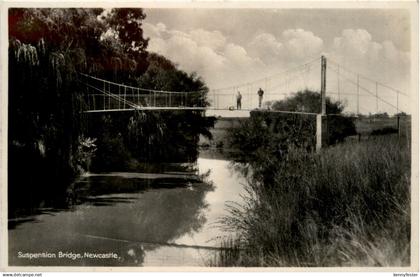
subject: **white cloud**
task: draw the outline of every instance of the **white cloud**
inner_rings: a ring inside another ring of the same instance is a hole
[[[355,30],[351,29],[347,29],[342,31],[341,37],[335,37],[333,45],[334,49],[338,49],[342,52],[347,54],[358,55],[363,55],[367,53],[372,45],[372,38],[370,34],[365,30],[359,29]]]
[[[344,68],[350,69],[354,72],[379,82],[379,94],[383,99],[394,106],[397,106],[397,99],[396,92],[380,85],[381,82],[401,91],[406,94],[411,94],[412,85],[410,82],[410,53],[399,50],[391,41],[378,42],[374,40],[372,36],[367,30],[361,29],[344,29],[339,37],[334,38],[333,42],[328,55],[331,59],[339,64]],[[368,89],[372,93],[376,93],[375,83],[362,78],[360,82],[363,87]],[[409,98],[401,96],[399,99],[399,108],[409,112]],[[373,112],[377,109],[374,104],[375,99],[373,98],[368,102],[362,103],[368,110]],[[391,105],[378,101],[383,106],[378,108],[391,113],[396,111]],[[358,78],[353,74],[349,74],[345,77],[354,81]],[[351,89],[351,86],[346,81],[342,81],[342,88],[346,85]],[[370,93],[363,89],[361,93]],[[355,90],[354,84],[352,89]],[[333,76],[337,73],[332,73]],[[340,72],[346,72],[341,70]]]
[[[155,25],[151,24],[146,22],[146,23],[143,24],[143,30],[147,37],[148,36],[149,36],[153,38],[160,37],[162,33],[166,31],[166,25],[162,23],[159,23]]]
[[[283,32],[282,36],[285,42],[284,44],[287,49],[287,52],[293,56],[293,57],[298,59],[310,56],[310,57],[318,54],[322,51],[323,45],[323,40],[315,35],[311,32],[300,29],[290,29]]]
[[[300,29],[288,29],[283,32],[281,36],[277,38],[273,35],[268,33],[263,33],[256,35],[248,45],[248,49],[253,56],[258,57],[268,64],[273,63],[280,63],[278,62],[286,63],[300,61],[313,57],[321,52],[323,47],[323,40],[315,35],[311,32]]]
[[[334,39],[330,54],[338,63],[351,68],[360,73],[383,82],[390,83],[395,86],[399,86],[403,89],[407,89],[410,77],[410,58],[409,53],[400,50],[390,41],[378,42],[374,41],[371,35],[367,30],[361,29],[346,29],[342,31],[341,36]]]
[[[273,58],[279,57],[284,49],[283,44],[275,38],[272,34],[266,33],[261,33],[254,37],[254,39],[250,42],[248,46],[250,53],[254,56],[260,57],[264,62],[269,62],[273,60]]]
[[[239,66],[250,66],[256,61],[248,56],[248,54],[244,48],[238,45],[237,45],[231,43],[227,44],[224,50],[224,56],[233,64],[235,64]]]
[[[250,57],[245,48],[239,45],[229,42],[225,36],[219,31],[210,31],[198,29],[187,32],[167,29],[165,25],[160,23],[156,25],[145,23],[144,29],[145,35],[150,37],[149,46],[149,51],[155,52],[164,55],[177,64],[182,69],[189,72],[195,71],[199,73],[211,87],[217,87],[229,84],[233,82],[240,82],[245,78],[251,78],[254,73],[264,65],[259,59]]]
[[[216,50],[221,49],[225,46],[226,42],[226,38],[222,35],[222,33],[218,31],[214,31],[210,32],[202,29],[195,29],[197,30],[193,30],[189,33],[192,40],[193,40],[199,44],[197,45],[210,47],[212,49]]]

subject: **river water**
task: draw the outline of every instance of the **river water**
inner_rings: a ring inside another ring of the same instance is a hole
[[[84,176],[69,189],[68,200],[75,203],[64,209],[50,208],[41,209],[34,215],[9,220],[9,265],[68,266],[208,266],[217,251],[211,247],[220,247],[220,238],[231,235],[222,230],[217,222],[223,216],[227,214],[225,207],[227,201],[241,202],[240,195],[244,193],[244,178],[232,168],[228,160],[199,157],[196,166],[199,174],[209,173],[204,182],[197,180],[196,175],[171,169],[162,170],[158,173],[116,173],[89,175]]]

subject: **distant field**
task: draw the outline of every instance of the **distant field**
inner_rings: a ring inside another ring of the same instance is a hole
[[[230,128],[234,127],[239,126],[240,122],[245,120],[248,118],[239,117],[235,118],[220,118],[215,122],[215,127],[210,130],[213,136],[213,140],[211,141],[204,137],[200,136],[200,145],[207,145],[211,147],[216,147],[217,145],[220,147],[226,147],[227,143],[226,135],[226,131]],[[397,129],[397,117],[391,117],[389,118],[359,118],[355,120],[356,131],[363,136],[367,136],[371,134],[371,132],[375,130],[379,130],[385,128],[393,128]],[[411,116],[401,116],[400,119],[400,124],[403,137],[411,134]]]
[[[392,117],[390,118],[366,118],[356,119],[355,123],[357,132],[363,135],[369,135],[372,131],[381,129],[389,127],[392,128],[397,128],[397,117]],[[406,132],[411,133],[411,116],[403,116],[405,117],[400,117],[400,121],[401,129],[404,133]]]

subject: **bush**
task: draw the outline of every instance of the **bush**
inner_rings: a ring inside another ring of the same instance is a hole
[[[385,135],[396,133],[398,133],[398,129],[391,127],[384,127],[384,128],[373,130],[371,133],[372,136]]]
[[[334,102],[328,97],[326,97],[326,113],[328,115],[328,132],[329,136],[328,143],[330,145],[345,141],[343,140],[348,136],[356,135],[356,130],[353,118],[349,117],[341,116],[345,106],[339,101]],[[297,92],[293,95],[283,100],[275,101],[272,105],[272,110],[285,111],[319,113],[321,112],[321,96],[319,92],[307,90]]]

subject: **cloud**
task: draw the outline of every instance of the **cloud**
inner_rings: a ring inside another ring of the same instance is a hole
[[[342,31],[341,36],[334,38],[332,47],[330,51],[330,56],[339,63],[345,66],[352,68],[360,73],[383,82],[392,84],[395,86],[399,86],[403,89],[407,89],[410,77],[410,53],[399,50],[392,41],[386,41],[380,42],[374,41],[371,35],[367,30],[361,29],[346,29]]]
[[[284,44],[287,51],[290,54],[295,58],[300,58],[317,55],[322,51],[323,45],[323,40],[315,35],[311,32],[300,29],[290,29],[283,32],[282,36],[285,42]]]
[[[197,29],[196,30],[192,30],[189,34],[192,40],[193,40],[199,44],[197,45],[210,47],[211,49],[218,50],[223,48],[226,44],[226,39],[222,34],[221,32],[217,31],[211,31],[211,32],[201,29]]]
[[[166,25],[162,23],[159,23],[155,25],[147,23],[144,23],[143,26],[143,30],[146,35],[154,38],[162,36],[160,35],[166,31]]]
[[[254,56],[259,57],[265,62],[270,62],[274,58],[280,56],[284,50],[283,44],[275,38],[272,34],[266,33],[262,33],[255,36],[248,46],[250,53]]]
[[[268,64],[281,62],[286,63],[300,61],[313,57],[321,52],[323,47],[323,40],[312,33],[312,32],[301,29],[288,29],[283,32],[281,36],[277,38],[273,35],[268,33],[261,33],[255,36],[248,45],[248,49],[252,55],[261,59]]]
[[[342,31],[341,37],[335,37],[333,44],[334,49],[344,53],[358,56],[362,55],[367,54],[369,50],[374,49],[376,50],[379,45],[373,41],[372,43],[372,38],[370,34],[365,30],[359,29],[355,30],[351,29],[347,29]]]
[[[371,34],[366,29],[346,29],[342,31],[340,36],[334,38],[330,49],[327,56],[327,62],[329,57],[331,61],[339,64],[343,69],[341,74],[347,74],[345,78],[352,79],[354,83],[358,76],[345,71],[345,67],[362,76],[367,76],[368,78],[379,82],[378,92],[381,98],[395,106],[397,105],[397,97],[396,92],[379,84],[382,83],[390,86],[407,94],[413,94],[412,88],[410,70],[410,53],[399,50],[392,41],[385,41],[381,42],[375,41]],[[361,77],[360,85],[367,89],[372,93],[376,93],[376,83]],[[402,95],[399,99],[399,108],[409,112],[410,109],[410,99]],[[374,98],[366,98],[362,104],[366,110],[373,112],[376,110]],[[392,113],[396,111],[391,105],[379,101],[380,107],[378,109]],[[347,81],[342,81],[341,87],[345,89],[346,84],[348,90],[355,90],[355,86],[349,85]],[[363,88],[361,93],[367,93]],[[331,73],[330,76],[336,75],[336,73]]]
[[[148,23],[144,23],[144,33],[150,38],[148,50],[165,56],[177,64],[182,69],[189,72],[195,71],[199,73],[211,87],[217,87],[235,82],[239,82],[246,78],[251,78],[254,73],[264,66],[258,58],[254,58],[249,55],[245,48],[239,45],[229,42],[227,38],[219,31],[209,31],[201,29],[197,29],[186,32],[168,29],[164,24],[160,23],[155,25]]]

